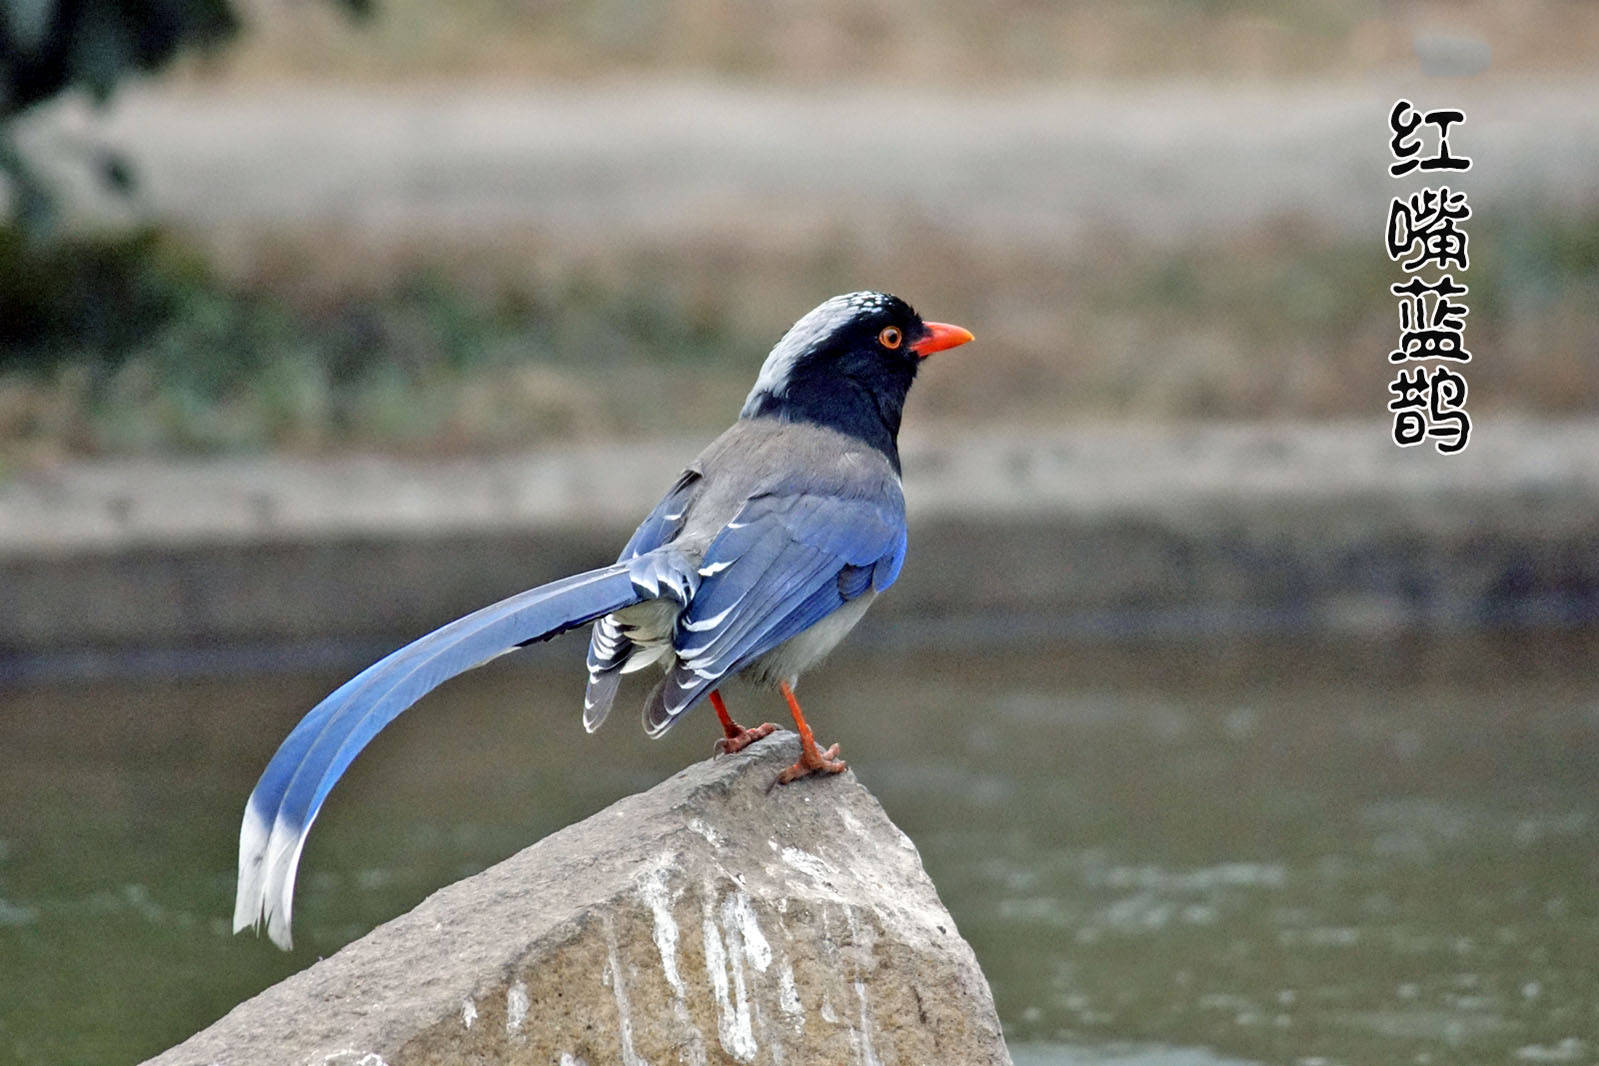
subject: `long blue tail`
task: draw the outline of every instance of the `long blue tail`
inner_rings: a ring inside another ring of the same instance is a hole
[[[454,621],[387,656],[344,684],[309,712],[282,743],[248,800],[241,830],[234,932],[266,922],[268,936],[282,948],[289,949],[292,900],[296,871],[306,838],[328,793],[354,758],[384,726],[442,682],[520,646],[553,636],[633,604],[666,596],[686,605],[699,583],[696,568],[669,547],[624,562],[564,579],[519,594]]]

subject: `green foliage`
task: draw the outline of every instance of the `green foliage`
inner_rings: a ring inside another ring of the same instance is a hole
[[[119,84],[132,75],[160,70],[184,50],[214,48],[235,35],[241,24],[229,0],[0,0],[0,176],[11,186],[11,213],[32,239],[48,235],[55,217],[52,192],[18,149],[11,129],[17,117],[32,107],[72,90],[83,90],[97,103],[108,101]],[[98,161],[100,176],[112,189],[125,190],[132,182],[132,173],[123,159],[106,151]],[[335,0],[355,16],[371,11],[371,0]]]
[[[880,276],[895,282],[893,255],[825,239],[773,253],[699,246],[574,259],[536,242],[372,254],[353,272],[340,236],[316,235],[256,255],[252,277],[224,279],[196,249],[160,231],[32,245],[13,226],[0,237],[0,461],[70,453],[375,448],[392,451],[483,451],[586,438],[712,434],[734,414],[765,349],[807,301]],[[915,396],[924,417],[997,413],[1021,421],[1085,417],[1380,417],[1399,320],[1388,286],[1402,277],[1376,237],[1335,239],[1287,224],[1173,249],[1114,244],[1073,249],[1072,258],[930,252],[950,273],[926,272],[916,286],[927,307],[972,325],[984,343],[975,369],[928,375]],[[1599,411],[1599,214],[1524,208],[1472,220],[1468,334],[1473,409],[1549,414]]]
[[[84,89],[97,103],[108,100],[119,82],[133,73],[152,71],[168,63],[181,49],[214,46],[234,33],[238,24],[226,0],[0,0],[0,175],[12,186],[11,212],[32,238],[46,236],[55,221],[54,199],[47,183],[28,165],[12,134],[13,122],[26,110],[71,89]],[[99,162],[100,174],[112,188],[126,188],[131,176],[124,161],[107,152]]]
[[[294,299],[265,284],[228,283],[183,242],[157,231],[35,244],[14,226],[0,230],[0,416],[0,452],[82,452],[220,451],[348,446],[442,450],[505,446],[631,427],[669,433],[674,418],[696,419],[698,406],[638,410],[660,392],[656,381],[686,360],[716,358],[734,347],[758,353],[757,343],[687,313],[667,297],[610,289],[575,277],[551,289],[508,287],[498,292],[472,292],[431,267],[405,270],[371,291],[323,290]],[[701,389],[719,422],[732,398]],[[624,372],[642,388],[618,393],[613,379]]]
[[[131,73],[159,69],[183,48],[213,46],[237,30],[237,19],[225,0],[0,0],[0,119],[7,118],[70,88],[84,88],[97,100],[108,100],[118,83]]]

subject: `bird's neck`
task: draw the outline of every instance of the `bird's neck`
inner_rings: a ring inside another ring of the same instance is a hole
[[[897,474],[901,469],[897,440],[908,388],[884,388],[835,377],[825,381],[796,380],[789,383],[780,396],[767,392],[751,397],[740,417],[747,418],[770,417],[789,422],[818,424],[860,440],[883,453]]]

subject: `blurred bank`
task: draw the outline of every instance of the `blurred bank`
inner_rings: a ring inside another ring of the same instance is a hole
[[[1599,18],[1585,5],[1209,5],[1011,4],[981,18],[964,5],[799,4],[758,15],[738,4],[389,6],[354,22],[333,4],[262,2],[241,6],[238,35],[199,58],[184,52],[161,77],[130,79],[103,109],[73,91],[21,115],[14,140],[56,199],[60,224],[52,241],[0,234],[0,453],[13,470],[79,455],[369,451],[483,453],[562,441],[711,434],[728,420],[767,346],[801,312],[833,292],[871,286],[897,291],[934,316],[972,323],[983,345],[923,378],[910,421],[1052,427],[1066,422],[1383,417],[1400,273],[1383,246],[1388,197],[1411,187],[1388,177],[1387,110],[1400,95],[1467,112],[1457,140],[1475,164],[1454,183],[1469,193],[1471,410],[1481,416],[1592,413],[1599,392],[1599,126],[1591,64]]]

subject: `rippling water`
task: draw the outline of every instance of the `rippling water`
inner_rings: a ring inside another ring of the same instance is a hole
[[[1593,1061],[1599,1039],[1599,636],[1522,634],[1516,637],[1362,643],[1078,645],[969,657],[843,652],[804,685],[819,734],[841,742],[853,766],[911,837],[987,972],[1020,1065],[1229,1066],[1239,1063],[1449,1064]],[[134,1062],[188,1035],[244,998],[456,880],[706,754],[716,731],[708,712],[654,744],[623,718],[592,738],[579,727],[580,651],[570,642],[521,664],[503,661],[448,686],[377,740],[334,794],[306,852],[293,955],[228,934],[238,814],[256,773],[299,714],[341,679],[332,675],[67,685],[0,691],[0,1060],[31,1064]],[[776,718],[774,698],[734,692],[734,714]]]

